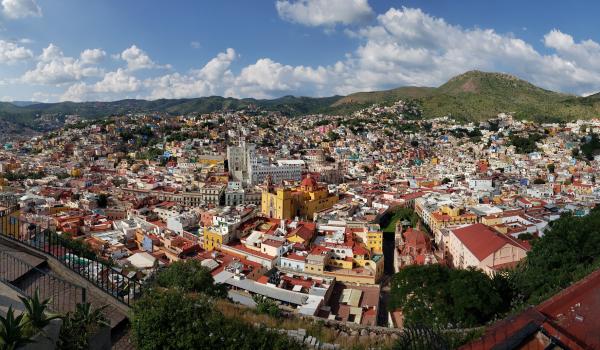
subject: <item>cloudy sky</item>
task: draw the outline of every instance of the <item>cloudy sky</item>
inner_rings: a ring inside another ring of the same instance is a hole
[[[288,95],[324,96],[410,85],[437,86],[453,76],[474,69],[512,73],[545,88],[582,95],[600,91],[600,1],[520,1],[443,0],[409,1],[347,0],[222,0],[218,1],[172,0],[0,0],[0,100],[66,101],[109,100],[128,98],[175,98],[214,95],[266,98]]]

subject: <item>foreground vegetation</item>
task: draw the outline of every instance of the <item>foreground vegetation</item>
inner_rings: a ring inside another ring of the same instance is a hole
[[[223,287],[215,286],[211,275],[196,259],[185,262],[177,262],[159,273],[154,281],[142,298],[135,303],[132,310],[131,321],[134,341],[138,349],[190,349],[194,348],[211,349],[303,349],[302,345],[283,335],[253,325],[233,316],[228,316],[217,310],[216,305],[223,302],[226,291]]]
[[[392,291],[390,299],[390,308],[402,310],[405,324],[414,326],[423,325],[432,327],[457,328],[467,328],[476,326],[486,323],[497,315],[509,311],[511,301],[506,299],[504,293],[510,290],[507,279],[500,275],[490,278],[480,270],[472,270],[453,269],[440,265],[428,265],[422,266],[414,265],[404,268],[395,275],[392,282]]]
[[[10,305],[5,316],[0,315],[0,349],[9,350],[20,348],[34,342],[34,337],[39,334],[46,336],[45,329],[54,319],[62,319],[63,322],[60,331],[57,348],[67,350],[79,350],[88,349],[90,339],[100,328],[109,326],[109,322],[103,314],[104,307],[96,308],[92,307],[90,303],[77,304],[74,312],[64,315],[53,313],[48,309],[52,302],[52,298],[41,299],[37,288],[32,297],[19,297],[24,307],[24,312],[18,315]]]

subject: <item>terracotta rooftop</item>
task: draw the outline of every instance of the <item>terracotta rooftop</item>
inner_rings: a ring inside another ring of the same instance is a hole
[[[600,349],[600,269],[599,269],[539,305],[528,309],[521,313],[497,322],[488,328],[483,337],[462,347],[463,350],[476,349],[543,349],[548,348],[547,341],[552,341],[564,348],[575,350],[580,349]],[[540,340],[546,338],[546,343]]]
[[[519,248],[526,249],[522,245],[518,244],[513,240],[504,235],[501,234],[494,231],[484,224],[479,223],[452,230],[454,234],[476,258],[481,261],[507,244],[510,244]]]

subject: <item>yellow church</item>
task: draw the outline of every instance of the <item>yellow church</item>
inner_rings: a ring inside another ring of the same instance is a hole
[[[274,188],[271,183],[270,178],[267,178],[267,183],[262,193],[261,208],[262,214],[269,217],[279,219],[292,219],[295,217],[303,217],[312,220],[315,213],[330,208],[338,202],[338,196],[329,193],[326,187],[318,185],[316,180],[309,175],[301,181],[300,186],[294,188],[282,187]]]

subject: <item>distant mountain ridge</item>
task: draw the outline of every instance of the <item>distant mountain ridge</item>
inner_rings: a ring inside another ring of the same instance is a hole
[[[31,101],[10,101],[10,103],[14,105],[19,107],[23,107],[35,104],[39,104],[41,102]]]
[[[586,97],[582,97],[546,90],[509,74],[470,71],[452,78],[440,87],[402,87],[390,90],[354,93],[346,96],[336,96],[319,98],[287,96],[269,100],[228,98],[216,96],[180,99],[139,100],[131,99],[108,102],[12,103],[0,102],[0,120],[38,129],[44,129],[42,115],[53,115],[60,119],[66,115],[77,114],[90,119],[119,114],[145,112],[162,112],[175,115],[195,112],[206,113],[223,110],[237,110],[254,106],[264,110],[279,111],[288,115],[317,114],[347,114],[376,103],[381,104],[389,104],[400,99],[418,99],[423,107],[423,116],[426,118],[450,115],[458,119],[469,121],[490,119],[501,112],[509,112],[520,118],[543,121],[554,121],[593,118],[600,116],[600,93]]]

